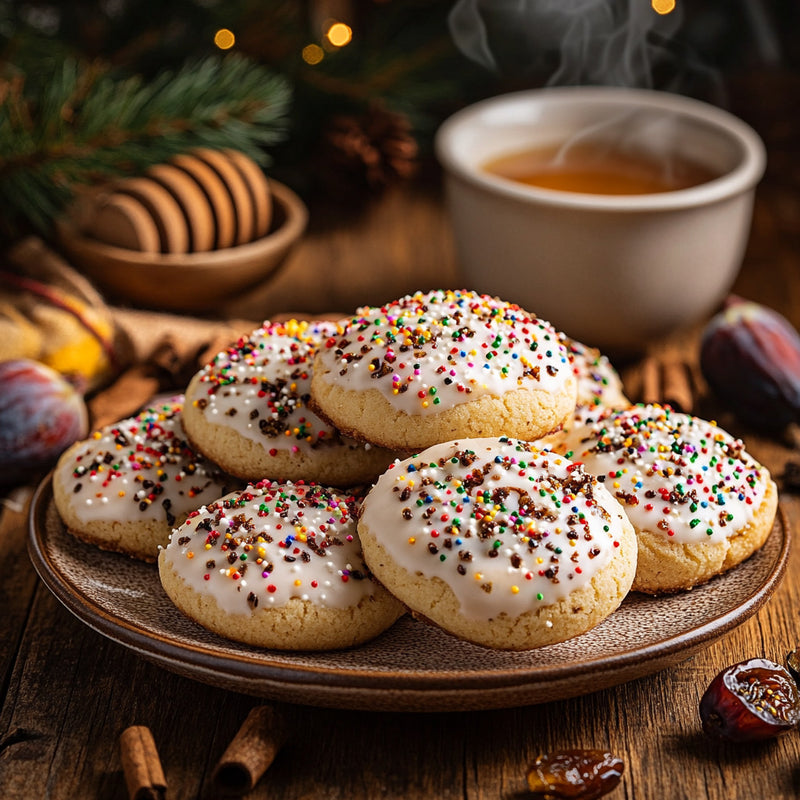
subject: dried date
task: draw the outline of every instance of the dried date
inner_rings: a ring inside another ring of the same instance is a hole
[[[539,756],[527,774],[528,785],[533,797],[543,800],[593,800],[606,794],[615,788],[620,781],[624,770],[623,761],[607,751],[590,749],[584,750],[557,750]]]

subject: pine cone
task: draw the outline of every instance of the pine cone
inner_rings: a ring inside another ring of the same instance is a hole
[[[337,194],[348,189],[354,194],[373,194],[392,184],[409,178],[416,170],[418,146],[412,132],[411,124],[404,115],[373,106],[360,116],[348,115],[337,115],[330,120],[330,126],[323,135],[321,166],[325,183],[336,188]]]

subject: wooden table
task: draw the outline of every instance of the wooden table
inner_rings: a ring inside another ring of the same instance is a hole
[[[646,678],[578,698],[531,707],[464,713],[376,713],[297,706],[290,709],[294,734],[250,797],[295,800],[385,797],[400,800],[523,799],[526,769],[539,753],[557,748],[608,748],[625,760],[625,776],[610,798],[751,800],[800,797],[800,731],[763,745],[739,747],[717,744],[702,735],[697,708],[706,685],[721,668],[749,657],[764,656],[780,662],[799,641],[797,610],[800,606],[800,550],[794,548],[783,585],[757,615],[689,661]],[[255,702],[253,698],[212,687],[163,671],[90,630],[65,610],[39,581],[27,558],[24,506],[28,492],[24,488],[6,498],[0,535],[0,678],[3,684],[0,717],[0,796],[8,800],[81,797],[108,800],[126,797],[118,750],[120,732],[132,723],[150,726],[169,781],[168,798],[210,798],[210,771]],[[437,190],[412,189],[388,195],[359,218],[315,226],[276,280],[225,312],[254,320],[288,308],[313,312],[387,300],[410,289],[458,284],[453,250]],[[795,246],[797,196],[765,185],[759,197],[752,244],[737,289],[770,304],[799,322],[800,306],[792,304],[800,291],[800,270]],[[719,417],[779,477],[787,460],[799,457],[788,445],[756,436],[719,410]],[[800,522],[799,498],[784,490],[781,504],[794,531]],[[692,358],[697,341],[689,335],[684,353]]]

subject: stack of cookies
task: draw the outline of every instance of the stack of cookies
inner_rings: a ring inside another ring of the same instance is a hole
[[[535,648],[583,634],[614,612],[630,590],[658,593],[688,589],[740,563],[762,545],[772,526],[778,496],[768,473],[736,440],[713,424],[658,406],[630,406],[614,368],[603,355],[568,338],[517,305],[464,290],[412,294],[382,306],[363,308],[339,323],[267,323],[218,354],[200,370],[168,414],[172,425],[126,421],[65,453],[55,473],[56,501],[69,529],[82,539],[158,562],[162,585],[175,605],[200,624],[228,638],[277,649],[317,649],[353,646],[378,635],[406,611],[478,646],[515,650]],[[133,521],[159,509],[163,517],[161,548],[145,552],[120,525],[121,505]],[[108,508],[106,525],[96,522]]]

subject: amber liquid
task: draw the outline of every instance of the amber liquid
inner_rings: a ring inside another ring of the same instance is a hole
[[[492,174],[528,185],[569,192],[608,195],[628,195],[661,193],[693,187],[719,177],[712,170],[700,164],[676,157],[661,161],[647,154],[630,153],[615,149],[606,144],[586,142],[567,145],[558,145],[527,150],[497,158],[485,164],[484,169]]]

